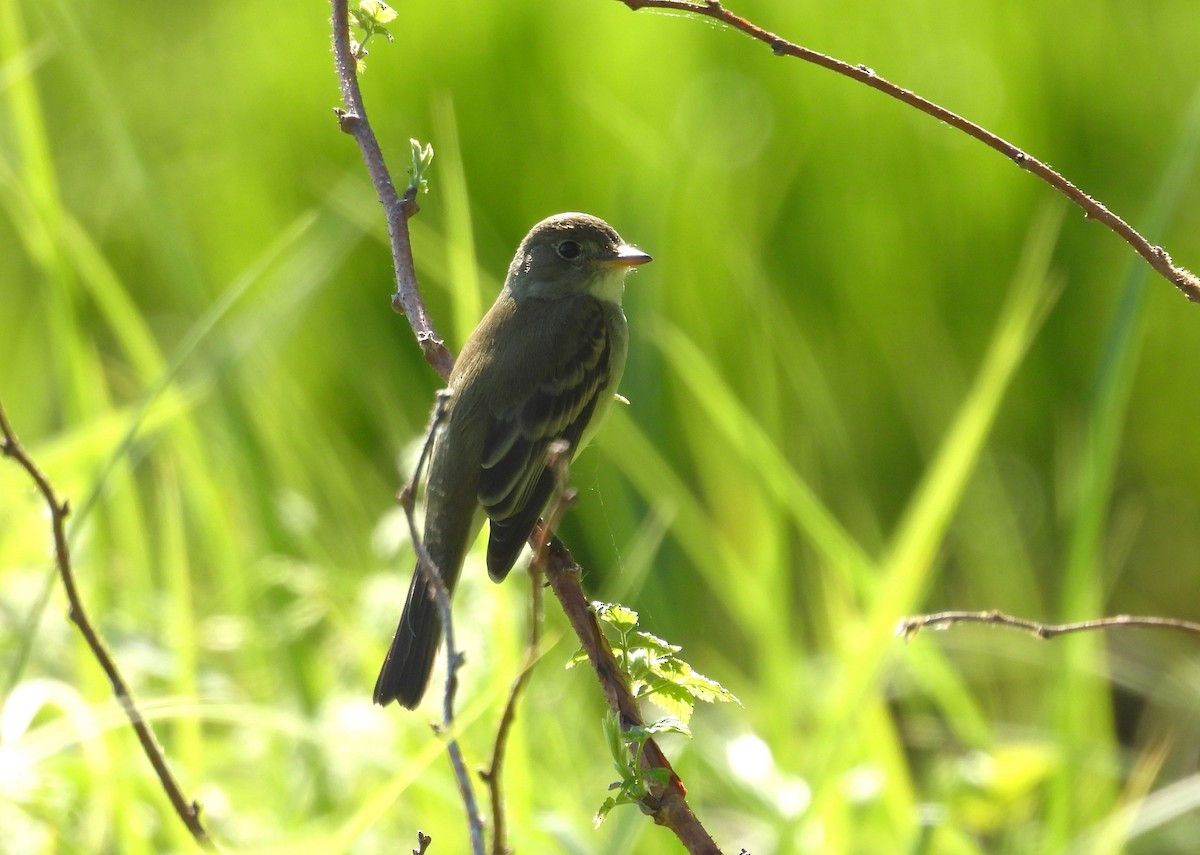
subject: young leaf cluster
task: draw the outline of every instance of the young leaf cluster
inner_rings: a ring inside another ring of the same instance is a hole
[[[629,681],[632,692],[637,699],[651,701],[670,717],[678,720],[679,732],[688,734],[687,725],[697,701],[710,703],[723,702],[741,702],[719,683],[703,675],[678,656],[682,648],[648,632],[638,629],[638,612],[620,604],[593,602],[593,610],[606,633],[618,662]],[[570,666],[579,661],[582,651],[573,658]]]
[[[381,35],[391,42],[393,37],[384,25],[389,24],[397,17],[397,12],[380,0],[363,0],[355,8],[350,8],[350,15],[355,25],[363,31],[362,38],[352,41],[351,47],[356,63],[357,74],[365,71],[366,44],[373,35]]]
[[[617,793],[604,801],[594,820],[598,826],[617,805],[639,803],[647,796],[651,785],[665,782],[670,772],[664,769],[643,770],[641,757],[647,740],[662,733],[678,733],[690,737],[689,721],[696,702],[740,702],[734,695],[717,682],[699,673],[678,656],[682,648],[638,628],[638,612],[619,604],[593,602],[592,607],[637,700],[649,700],[667,714],[652,723],[633,727],[623,733],[615,715],[610,712],[604,719],[606,741],[620,779],[609,787]],[[567,668],[586,661],[586,653],[580,649],[568,663]]]
[[[423,144],[418,140],[410,138],[411,164],[407,171],[411,178],[410,187],[421,192],[428,192],[428,181],[424,176],[431,166],[434,155],[432,144]]]
[[[605,739],[620,779],[608,786],[615,794],[605,799],[594,817],[594,823],[597,828],[615,807],[622,805],[637,805],[649,795],[651,786],[656,784],[667,785],[671,771],[663,768],[643,769],[641,760],[647,739],[662,733],[680,733],[690,736],[690,731],[676,718],[666,717],[650,724],[636,726],[623,733],[615,713],[609,711],[603,721]],[[632,753],[627,748],[627,742],[635,747]]]

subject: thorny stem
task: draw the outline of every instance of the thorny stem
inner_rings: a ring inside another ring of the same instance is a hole
[[[369,175],[385,214],[392,256],[396,287],[392,300],[393,308],[406,316],[425,358],[444,381],[448,380],[453,366],[453,358],[435,329],[422,299],[414,267],[408,221],[419,209],[415,201],[416,187],[409,186],[402,198],[396,191],[378,142],[369,123],[357,79],[356,62],[351,46],[347,0],[331,0],[333,44],[336,70],[344,106],[336,112],[341,129],[352,136],[358,145]]]

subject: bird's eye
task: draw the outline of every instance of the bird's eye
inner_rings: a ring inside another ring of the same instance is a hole
[[[580,244],[573,240],[564,240],[557,245],[556,250],[557,254],[562,258],[568,260],[572,260],[578,258],[582,251]]]

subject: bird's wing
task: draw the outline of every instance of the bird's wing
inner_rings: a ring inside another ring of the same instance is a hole
[[[496,581],[507,575],[554,488],[554,474],[547,469],[546,454],[551,441],[565,439],[575,453],[600,397],[608,389],[612,366],[613,344],[609,321],[600,303],[590,299],[574,318],[573,330],[560,330],[557,335],[565,344],[549,351],[540,372],[542,376],[528,395],[506,412],[495,414],[483,448],[478,497],[491,521],[488,554],[489,573]]]

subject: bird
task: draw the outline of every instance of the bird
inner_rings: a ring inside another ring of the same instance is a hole
[[[451,372],[429,453],[423,545],[432,564],[452,595],[466,554],[486,519],[489,529],[486,562],[490,578],[499,583],[509,574],[554,489],[554,476],[545,459],[551,442],[566,440],[572,457],[587,443],[616,394],[627,356],[627,322],[621,305],[627,273],[653,258],[625,241],[607,222],[588,214],[571,212],[554,215],[535,224],[518,246],[497,299],[468,338]],[[394,701],[415,710],[425,693],[444,630],[423,571],[416,566],[401,617],[376,683],[372,700],[382,706]]]

